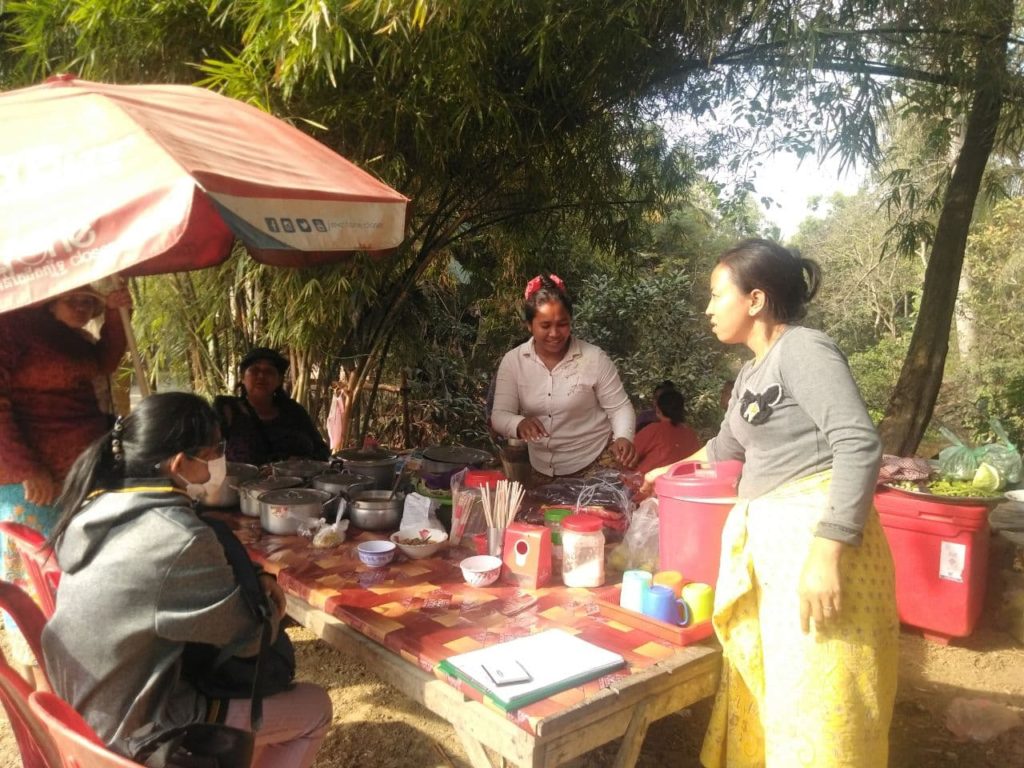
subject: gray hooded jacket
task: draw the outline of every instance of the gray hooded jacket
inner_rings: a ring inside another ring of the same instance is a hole
[[[181,677],[181,657],[186,641],[239,648],[239,656],[254,655],[258,650],[260,624],[245,603],[216,535],[195,513],[187,496],[159,479],[138,481],[137,486],[103,493],[91,499],[73,519],[56,550],[62,572],[55,614],[43,631],[43,651],[53,690],[73,705],[113,750],[130,756],[166,730],[207,719],[207,700]]]

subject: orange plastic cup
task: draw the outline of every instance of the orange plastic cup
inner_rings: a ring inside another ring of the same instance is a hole
[[[658,572],[653,576],[652,585],[666,586],[673,591],[677,598],[681,597],[682,589],[686,582],[682,574],[677,571],[668,570]]]

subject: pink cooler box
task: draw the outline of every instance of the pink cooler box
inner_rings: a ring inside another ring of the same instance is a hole
[[[685,462],[678,464],[655,481],[655,489],[659,503],[659,566],[661,570],[675,570],[680,572],[686,580],[706,583],[714,586],[717,580],[721,548],[721,536],[726,518],[735,501],[742,463],[735,460],[717,463]]]
[[[922,629],[929,639],[947,643],[951,637],[964,637],[972,633],[982,610],[986,588],[989,542],[988,507],[977,503],[937,500],[891,489],[879,489],[874,500],[894,559],[898,611],[901,622]]]

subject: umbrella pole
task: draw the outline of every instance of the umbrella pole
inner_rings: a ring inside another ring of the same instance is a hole
[[[129,312],[126,307],[119,307],[119,311],[127,343],[131,354],[136,375],[136,379],[142,396],[146,397],[151,394],[151,390],[145,366],[138,348],[131,322]]]
[[[144,362],[138,348],[130,317],[128,307],[119,307],[119,313],[128,348],[131,354],[137,382],[141,396],[146,397],[151,394],[148,376]],[[125,286],[125,281],[120,274],[112,275],[112,284],[118,289]]]

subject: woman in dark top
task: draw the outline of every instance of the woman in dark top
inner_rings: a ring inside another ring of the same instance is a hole
[[[226,454],[229,461],[242,462],[258,465],[289,458],[328,459],[330,452],[328,446],[303,407],[291,399],[282,387],[284,375],[288,367],[288,361],[276,351],[268,348],[259,347],[251,350],[240,363],[239,397],[220,396],[215,399],[214,406],[221,419],[223,432],[226,440]]]

